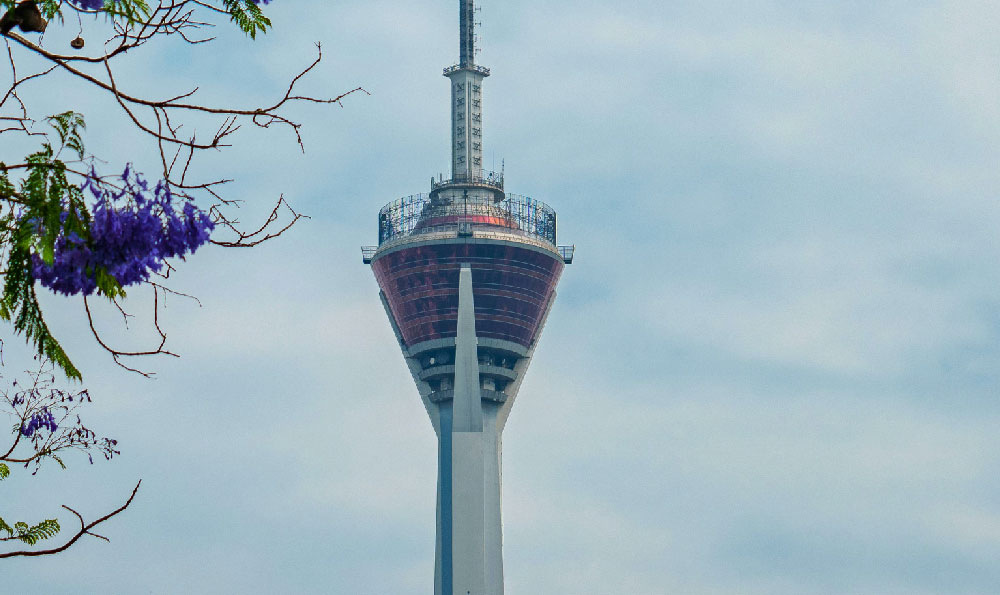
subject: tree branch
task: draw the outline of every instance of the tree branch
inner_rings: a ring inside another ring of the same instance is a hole
[[[127,509],[132,502],[141,484],[141,479],[136,485],[128,499],[124,505],[90,523],[86,523],[78,512],[65,505],[62,506],[77,516],[81,524],[81,528],[77,532],[71,539],[59,547],[45,550],[31,550],[0,553],[0,558],[38,556],[54,554],[64,551],[74,544],[81,537],[87,534],[107,540],[107,538],[92,533],[90,529],[106,521]]]

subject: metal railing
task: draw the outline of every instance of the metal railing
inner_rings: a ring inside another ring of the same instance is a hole
[[[490,69],[482,66],[473,64],[464,66],[460,64],[456,64],[443,69],[443,74],[446,76],[454,72],[465,69],[474,71],[486,76],[490,76]]]
[[[421,194],[404,197],[388,204],[380,210],[378,220],[379,245],[400,238],[413,235],[448,231],[501,229],[505,231],[540,239],[556,247],[556,212],[546,204],[529,197],[509,193],[501,200],[485,196],[449,199],[437,197],[432,200],[429,195]]]
[[[451,179],[443,180],[432,180],[431,186],[433,190],[453,184],[473,184],[484,185],[503,190],[504,177],[503,172],[496,172],[479,169],[466,173],[455,173]]]

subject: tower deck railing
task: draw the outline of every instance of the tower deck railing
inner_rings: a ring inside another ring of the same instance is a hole
[[[497,172],[480,169],[469,172],[460,172],[455,174],[449,179],[431,180],[431,187],[432,191],[450,186],[461,185],[475,185],[491,187],[499,190],[503,190],[504,178],[503,172]]]
[[[446,76],[454,72],[465,69],[474,71],[486,76],[490,76],[490,69],[480,65],[472,64],[466,65],[456,64],[443,69],[443,74]]]
[[[487,196],[452,198],[435,197],[425,194],[410,195],[387,204],[379,211],[379,245],[408,236],[454,230],[460,235],[471,233],[473,229],[503,229],[508,232],[542,240],[556,247],[556,212],[543,202],[529,197],[507,193],[502,200]]]

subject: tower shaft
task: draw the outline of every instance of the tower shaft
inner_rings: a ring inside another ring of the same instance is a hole
[[[435,595],[472,594],[499,595],[503,593],[500,455],[501,428],[497,422],[497,405],[491,401],[483,401],[480,385],[471,268],[463,264],[459,276],[458,332],[455,341],[455,373],[454,395],[450,403],[441,403],[439,434],[439,475],[437,505],[437,535],[435,573]]]

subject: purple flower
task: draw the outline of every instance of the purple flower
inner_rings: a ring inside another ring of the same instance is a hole
[[[76,5],[81,8],[89,10],[98,10],[102,8],[104,4],[104,0],[69,0],[70,3]]]
[[[56,240],[54,262],[47,265],[37,254],[33,254],[33,275],[41,284],[57,292],[69,295],[79,294],[90,295],[97,289],[94,273],[102,267],[123,286],[141,283],[164,267],[166,259],[193,253],[208,240],[214,225],[209,215],[189,201],[184,201],[179,212],[168,184],[161,179],[151,193],[146,180],[127,166],[122,176],[122,187],[119,191],[100,186],[94,174],[86,180],[80,189],[88,189],[97,199],[94,205],[89,240],[85,240],[74,233],[60,235]]]
[[[68,0],[70,3],[87,10],[100,10],[104,5],[104,0]],[[256,4],[269,4],[272,0],[251,0]]]
[[[54,432],[58,427],[52,414],[45,406],[41,411],[32,414],[27,426],[23,425],[20,431],[23,436],[30,437],[40,428],[47,428],[50,432]]]

